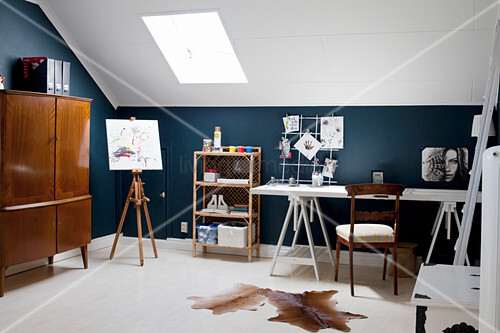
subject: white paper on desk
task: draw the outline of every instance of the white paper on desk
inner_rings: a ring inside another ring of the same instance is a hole
[[[294,146],[297,150],[310,160],[312,159],[319,150],[321,146],[321,143],[317,140],[311,135],[311,134],[307,133],[300,138]]]
[[[297,115],[293,116],[291,116],[283,117],[283,121],[285,130],[285,133],[289,133],[299,131],[299,116]]]

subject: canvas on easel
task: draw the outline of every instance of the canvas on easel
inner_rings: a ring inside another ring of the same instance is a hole
[[[136,120],[134,117],[126,120],[110,119],[106,119],[106,124],[108,144],[108,157],[110,170],[131,170],[133,178],[115,237],[110,256],[110,260],[114,256],[119,236],[121,232],[129,205],[132,201],[136,210],[137,226],[139,245],[140,265],[143,266],[144,262],[142,239],[141,210],[143,207],[155,257],[158,257],[148,210],[147,203],[151,200],[145,196],[143,185],[140,175],[143,170],[162,170],[161,149],[159,137],[158,122],[155,120]]]
[[[119,119],[106,119],[106,125],[108,144],[108,154],[110,170],[131,170],[135,169],[144,170],[162,170],[161,150],[159,137],[158,122],[155,120],[141,120]]]

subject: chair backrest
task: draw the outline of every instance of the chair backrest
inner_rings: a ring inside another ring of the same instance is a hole
[[[349,196],[351,196],[351,229],[352,229],[355,221],[394,221],[394,228],[396,236],[397,236],[399,220],[399,198],[403,193],[405,186],[400,184],[357,184],[355,185],[349,185],[345,187]],[[366,195],[395,196],[394,210],[381,212],[377,211],[355,211],[355,197],[358,195]]]
[[[345,187],[348,194],[348,196],[361,195],[392,195],[401,196],[406,186],[399,184],[377,184],[371,183],[369,184],[362,184],[348,185]]]

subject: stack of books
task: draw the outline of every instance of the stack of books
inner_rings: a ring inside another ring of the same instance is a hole
[[[235,204],[233,208],[231,213],[234,214],[239,214],[244,215],[248,214],[249,206],[244,204]]]

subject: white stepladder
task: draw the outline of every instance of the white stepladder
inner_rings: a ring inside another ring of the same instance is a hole
[[[480,127],[476,144],[475,151],[467,193],[459,236],[455,248],[456,251],[453,264],[456,265],[463,265],[466,257],[471,228],[476,204],[482,169],[482,155],[486,148],[489,131],[491,125],[494,108],[498,100],[498,96],[500,69],[500,20],[498,20],[495,29],[495,36],[492,54],[490,61],[490,66],[482,111]]]

